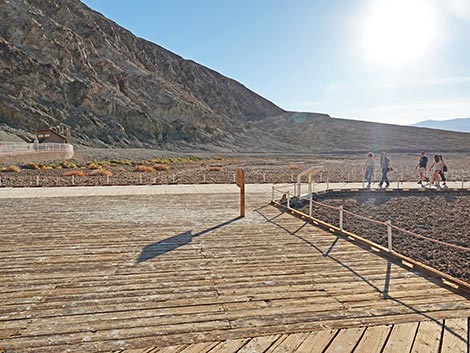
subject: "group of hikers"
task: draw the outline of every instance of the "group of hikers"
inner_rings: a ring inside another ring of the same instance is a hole
[[[423,184],[423,182],[428,182],[431,180],[426,176],[427,171],[433,171],[431,183],[439,187],[441,179],[445,187],[446,183],[445,171],[447,173],[447,167],[443,159],[442,155],[434,154],[434,160],[428,169],[429,161],[425,152],[422,152],[415,168],[419,171],[419,179],[418,184]],[[382,173],[381,181],[379,183],[379,187],[382,188],[384,184],[387,188],[390,184],[388,177],[389,172],[393,171],[390,160],[385,152],[381,152],[380,165]],[[370,188],[372,181],[374,170],[374,154],[370,151],[367,156],[367,159],[363,169],[365,173],[364,175],[365,179],[368,183],[367,187]]]

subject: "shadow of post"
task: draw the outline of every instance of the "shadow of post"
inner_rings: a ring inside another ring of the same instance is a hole
[[[192,242],[193,238],[198,237],[222,227],[230,224],[241,218],[237,217],[227,221],[194,234],[192,234],[192,231],[188,231],[170,237],[154,243],[145,246],[142,250],[136,262],[141,263],[150,260],[166,253],[174,250],[180,247],[188,244]]]

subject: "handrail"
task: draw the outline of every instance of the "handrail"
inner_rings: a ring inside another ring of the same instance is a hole
[[[467,252],[468,250],[470,253],[470,248],[461,246],[454,244],[434,239],[433,238],[418,234],[399,227],[391,224],[391,222],[384,222],[380,221],[348,211],[343,209],[343,206],[338,207],[325,204],[312,199],[309,201],[313,204],[316,204],[326,208],[333,209],[340,211],[341,213],[345,213],[360,219],[373,223],[386,226],[415,237],[429,241],[435,243],[456,249]]]
[[[22,153],[26,152],[28,153],[41,152],[45,152],[68,151],[73,152],[73,145],[64,143],[32,143],[10,142],[3,142],[3,140],[0,144],[0,154],[18,153]]]

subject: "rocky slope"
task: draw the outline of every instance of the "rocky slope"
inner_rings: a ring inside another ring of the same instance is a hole
[[[323,114],[287,112],[233,80],[205,67],[174,54],[159,46],[138,37],[76,0],[0,0],[0,138],[11,140],[18,138],[29,139],[36,128],[65,124],[71,128],[73,143],[77,145],[99,147],[146,147],[180,151],[274,151],[291,152],[389,150],[413,150],[417,149],[470,151],[470,135],[466,134],[335,119]]]
[[[238,83],[194,62],[186,60],[154,44],[139,38],[76,0],[0,0],[0,67],[2,74],[0,97],[1,101],[0,122],[13,128],[32,131],[37,127],[64,123],[72,127],[73,133],[82,143],[128,146],[157,145],[168,142],[182,141],[208,143],[217,143],[227,138],[227,134],[241,123],[280,114],[283,110]]]

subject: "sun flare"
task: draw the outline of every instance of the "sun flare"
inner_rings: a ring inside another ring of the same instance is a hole
[[[424,59],[436,40],[438,32],[437,17],[436,9],[430,0],[374,0],[363,22],[362,33],[363,48],[366,59],[372,63],[390,69],[400,69],[419,62]]]

